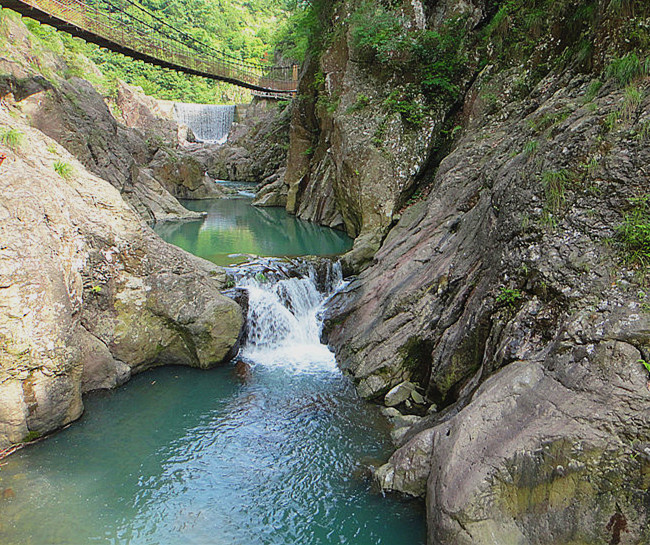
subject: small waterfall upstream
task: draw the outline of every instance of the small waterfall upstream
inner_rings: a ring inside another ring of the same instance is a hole
[[[215,105],[183,103],[175,103],[174,108],[175,116],[178,123],[188,126],[192,131],[197,139],[202,142],[215,143],[224,143],[227,138],[235,116],[235,105]]]
[[[309,372],[338,371],[334,355],[320,340],[322,325],[321,312],[328,297],[343,285],[340,263],[321,264],[319,270],[310,263],[299,277],[280,278],[257,274],[242,280],[239,285],[248,292],[247,339],[240,356],[251,363],[272,367],[290,367],[292,372]]]

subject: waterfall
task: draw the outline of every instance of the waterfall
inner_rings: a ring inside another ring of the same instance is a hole
[[[196,138],[201,142],[220,143],[225,143],[232,124],[234,120],[235,110],[235,105],[216,105],[181,103],[175,103],[174,108],[175,116],[178,123],[188,126],[193,132]]]
[[[320,314],[326,300],[342,283],[341,266],[337,263],[328,267],[324,274],[311,266],[303,277],[269,280],[259,274],[242,280],[240,285],[248,292],[247,340],[241,354],[243,359],[270,367],[290,367],[295,372],[337,371],[334,355],[320,340],[322,321]]]

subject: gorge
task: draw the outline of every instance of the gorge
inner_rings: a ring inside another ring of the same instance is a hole
[[[146,521],[185,507],[181,495],[158,504],[125,534],[111,533],[114,542],[146,542],[147,532],[170,544],[184,524],[195,527],[199,544],[217,539],[202,532],[211,525],[246,526],[245,539],[271,543],[423,543],[421,520],[425,518],[428,545],[612,545],[650,543],[650,365],[650,312],[647,299],[650,218],[648,176],[650,129],[650,10],[646,2],[627,0],[403,0],[316,0],[304,8],[300,28],[310,36],[295,98],[285,102],[255,100],[220,147],[195,142],[149,97],[121,82],[108,100],[82,77],[45,77],[44,72],[62,73],[66,59],[48,52],[34,63],[28,28],[5,15],[0,79],[3,164],[0,169],[0,448],[10,448],[61,428],[81,416],[83,392],[117,387],[141,371],[164,364],[211,368],[240,354],[239,363],[206,372],[195,397],[235,406],[222,412],[182,406],[198,418],[191,433],[152,442],[165,454],[152,465],[168,468],[170,491],[187,476],[201,483],[203,461],[240,495],[223,501],[257,500],[268,517],[225,520],[213,510],[206,523],[187,506],[185,519],[151,528]],[[310,238],[288,261],[258,260],[244,254],[268,255],[236,211],[244,201],[215,200],[239,191],[214,179],[251,183],[260,228],[279,240],[328,226],[342,244],[315,253],[339,253],[343,285],[314,281],[327,259],[294,260],[317,246]],[[11,456],[0,469],[7,508],[29,513],[17,483],[29,457],[70,456],[61,442],[85,434],[83,422]],[[158,413],[154,391],[169,403],[194,393],[186,379],[199,371],[170,367],[139,375],[114,394],[116,406],[136,391]],[[311,479],[338,508],[363,496],[363,510],[342,519],[303,488],[279,494],[269,469],[283,462],[300,468],[287,481]],[[333,533],[265,534],[274,525],[305,529],[287,519],[311,505],[340,523]],[[306,350],[256,350],[260,335],[281,340],[314,310]],[[232,485],[227,471],[202,456],[233,440],[228,456],[258,478]],[[292,455],[268,463],[262,450],[247,449],[245,434],[287,446]],[[88,418],[111,419],[111,396],[90,394]],[[215,248],[228,236],[212,232],[231,211],[234,246]],[[372,480],[389,498],[373,497],[361,466],[372,468]],[[278,211],[276,206],[312,226],[283,224]],[[420,518],[415,504],[400,502],[402,496],[425,499],[427,512]],[[211,263],[164,242],[156,233],[209,259]],[[358,400],[336,365],[353,381],[358,395],[382,408]],[[314,366],[314,373],[303,373],[295,353]],[[293,299],[294,288],[309,305],[309,313]],[[255,425],[268,426],[276,435],[256,434]],[[121,516],[136,520],[135,502]],[[273,506],[290,503],[273,521]],[[239,542],[227,529],[222,542]],[[10,538],[20,544],[20,525]],[[21,133],[20,145],[6,135]],[[336,487],[352,492],[343,500]]]

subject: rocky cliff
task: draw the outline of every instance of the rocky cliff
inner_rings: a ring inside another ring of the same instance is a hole
[[[403,3],[337,2],[320,10],[326,28],[321,51],[306,69],[292,120],[288,173],[288,207],[300,216],[344,228],[358,240],[346,262],[350,271],[364,271],[336,298],[328,316],[326,335],[363,396],[397,407],[386,412],[404,425],[395,436],[399,449],[376,476],[384,488],[427,498],[430,544],[576,544],[649,542],[650,400],[646,362],[650,356],[650,310],[645,289],[648,258],[648,149],[650,117],[647,7],[639,2],[468,2],[450,1]]]
[[[128,380],[131,374],[160,364],[181,364],[207,368],[225,360],[236,348],[243,320],[240,307],[219,293],[226,280],[222,270],[162,241],[138,217],[113,186],[90,173],[61,146],[17,118],[15,110],[0,109],[1,149],[6,158],[0,167],[0,391],[0,448],[48,433],[77,418],[82,412],[82,393],[99,388],[109,388]]]
[[[184,208],[176,198],[206,198],[222,196],[217,186],[206,176],[204,166],[178,145],[185,131],[171,118],[170,112],[163,112],[157,101],[146,96],[139,90],[118,81],[110,92],[102,87],[103,81],[97,68],[81,54],[72,58],[55,35],[46,41],[31,32],[19,18],[4,9],[0,23],[0,53],[0,99],[6,104],[12,105],[28,119],[31,125],[55,140],[82,162],[87,169],[114,185],[143,219],[149,222],[159,222],[174,219],[196,219],[199,215]]]

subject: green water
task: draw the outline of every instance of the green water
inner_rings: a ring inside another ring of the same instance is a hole
[[[367,466],[385,461],[391,450],[386,424],[375,407],[361,401],[349,381],[338,369],[333,355],[319,340],[319,315],[323,301],[310,277],[286,279],[275,285],[269,283],[249,285],[249,309],[256,309],[250,322],[258,335],[250,335],[238,364],[208,371],[174,367],[161,368],[138,375],[120,389],[86,395],[84,417],[62,432],[14,454],[0,465],[0,545],[423,545],[425,541],[424,515],[421,503],[383,497],[372,490]],[[213,252],[210,245],[242,229],[255,242],[258,253],[266,247],[260,225],[287,247],[296,248],[283,238],[291,228],[305,237],[301,248],[331,252],[349,243],[340,235],[282,218],[283,211],[258,211],[245,210],[246,200],[205,203],[211,214],[203,224],[165,226],[180,246],[215,260],[232,250],[221,247]],[[284,227],[274,226],[269,214],[276,214]],[[249,365],[247,372],[241,373],[242,361]],[[323,240],[339,241],[327,247]],[[308,233],[317,233],[310,243]]]
[[[364,460],[386,457],[388,441],[375,409],[361,402],[346,379],[336,372],[294,373],[285,368],[255,366],[246,383],[237,380],[231,367],[206,372],[183,368],[162,368],[138,376],[117,391],[90,395],[86,400],[86,412],[81,421],[47,440],[10,456],[0,471],[0,488],[11,488],[16,497],[0,502],[0,544],[11,545],[160,544],[242,545],[259,544],[288,545],[344,544],[365,545],[419,545],[424,543],[423,514],[418,505],[374,495],[363,472]]]
[[[182,201],[183,205],[190,210],[207,212],[207,217],[203,220],[178,223],[165,223],[156,225],[155,230],[162,238],[214,263],[223,266],[246,261],[242,254],[250,254],[267,257],[280,256],[324,255],[337,255],[351,249],[352,239],[343,233],[309,222],[298,220],[281,208],[258,208],[250,205],[252,198],[236,198],[195,201]]]

